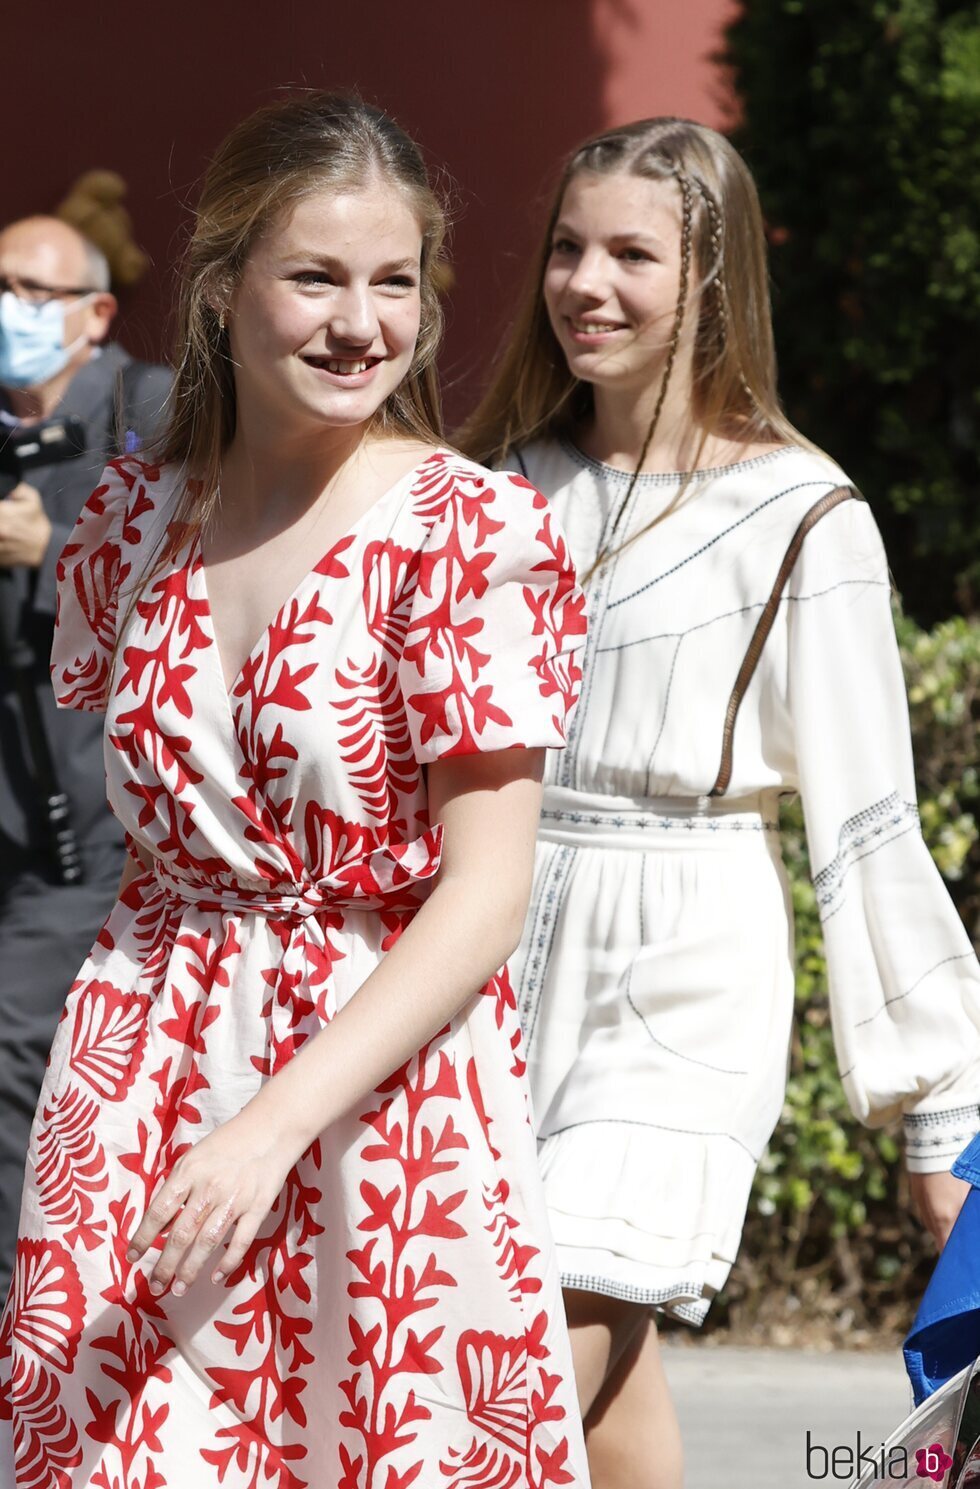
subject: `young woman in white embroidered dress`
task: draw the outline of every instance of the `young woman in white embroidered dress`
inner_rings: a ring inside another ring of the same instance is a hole
[[[699,1324],[734,1260],[752,1178],[782,1105],[793,999],[790,909],[775,827],[779,794],[800,791],[823,917],[836,1040],[843,1080],[855,1115],[875,1125],[905,1114],[913,1193],[924,1221],[942,1243],[964,1193],[948,1164],[980,1124],[980,980],[972,949],[919,834],[903,681],[892,624],[887,563],[868,505],[852,496],[842,471],[787,423],[776,394],[762,220],[747,168],[721,136],[692,122],[648,120],[596,137],[572,157],[558,186],[545,240],[494,385],[460,437],[469,454],[522,472],[552,500],[589,588],[589,631],[582,699],[564,755],[549,762],[531,909],[513,971],[525,1027],[543,1173],[564,1284],[593,1479],[598,1489],[676,1489],[682,1451],[657,1352],[651,1307]],[[731,729],[740,669],[782,567],[789,575],[773,623]],[[789,547],[800,524],[818,502],[795,563]]]
[[[530,884],[543,750],[562,745],[585,609],[547,501],[520,478],[491,473],[441,446],[433,366],[440,321],[436,284],[444,222],[416,147],[385,115],[350,100],[311,92],[260,111],[225,140],[206,176],[185,276],[173,419],[158,459],[122,460],[109,467],[62,555],[54,682],[62,705],[105,710],[109,798],[130,832],[135,857],[118,902],[68,998],[32,1133],[15,1277],[0,1331],[1,1488],[159,1489],[521,1485],[587,1489],[585,1451],[527,1101],[518,1013],[501,965],[518,941]]]

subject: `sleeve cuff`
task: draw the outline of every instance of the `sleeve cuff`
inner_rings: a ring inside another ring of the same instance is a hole
[[[56,609],[57,581],[56,571],[59,558],[71,535],[71,524],[52,523],[49,541],[37,573],[34,591],[33,608],[37,613],[54,617]]]
[[[907,1169],[913,1173],[928,1173],[948,1170],[967,1144],[980,1132],[980,1108],[976,1102],[931,1112],[906,1114],[903,1118]]]

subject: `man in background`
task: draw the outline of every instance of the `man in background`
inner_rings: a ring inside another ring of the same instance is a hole
[[[123,833],[106,807],[101,715],[55,709],[48,671],[56,602],[55,564],[108,458],[140,447],[158,427],[171,382],[168,370],[135,361],[107,336],[117,307],[106,257],[73,228],[55,218],[38,216],[17,222],[0,231],[0,1297],[5,1294],[13,1266],[24,1165],[33,1115],[51,1039],[68,991],[113,902],[124,861]],[[52,814],[52,799],[64,808]]]

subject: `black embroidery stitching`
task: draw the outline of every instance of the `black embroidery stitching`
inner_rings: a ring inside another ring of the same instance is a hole
[[[908,1127],[934,1126],[964,1119],[977,1120],[980,1115],[980,1107],[975,1104],[926,1113],[908,1113],[903,1116],[903,1121]]]
[[[856,855],[848,866],[848,870],[856,864],[890,846],[911,832],[919,832],[919,824],[917,819],[910,819],[903,830],[870,848],[867,852]],[[843,908],[847,901],[846,895],[842,894],[833,909],[820,916],[823,927]]]
[[[977,1135],[979,1123],[975,1123],[964,1130],[950,1131],[943,1135],[927,1139],[906,1130],[906,1151],[911,1156],[942,1156],[940,1150],[945,1150],[957,1156],[967,1142]]]
[[[653,1042],[672,1055],[682,1060],[713,1072],[733,1076],[744,1076],[748,1074],[747,1070],[720,1067],[684,1054],[668,1045],[662,1040],[654,1035],[645,1017],[635,1005],[631,994],[627,991],[627,1000],[631,1009],[642,1024],[648,1035]]]
[[[610,602],[607,608],[611,610],[634,599],[656,585],[705,553],[776,501],[797,491],[809,488],[826,486],[830,490],[836,489],[828,479],[824,479],[801,482],[771,496],[667,570],[630,593]]]
[[[760,601],[723,613],[700,622],[683,631],[662,633],[644,637],[599,649],[599,654],[605,655],[625,650],[637,645],[664,640],[684,638],[721,621],[762,609],[767,602]],[[797,604],[824,597],[844,587],[857,586],[886,588],[890,591],[891,586],[888,580],[876,580],[860,578],[840,581],[824,590],[801,596],[784,594],[781,601]]]
[[[670,1046],[654,1034],[646,1018],[637,1006],[632,996],[631,987],[635,961],[631,961],[627,975],[626,990],[626,999],[629,1006],[644,1028],[651,1041],[675,1057],[710,1071],[731,1076],[744,1076],[748,1074],[748,1070],[729,1069],[689,1056]],[[639,895],[639,930],[641,947],[646,945],[644,905],[644,889],[647,860],[644,854],[641,860]]]
[[[541,1005],[541,995],[552,952],[563,900],[575,859],[574,849],[562,845],[554,856],[553,862],[543,879],[538,900],[534,908],[534,928],[528,947],[528,955],[523,968],[518,999],[518,1005],[524,1029],[526,1050],[529,1055]]]
[[[687,1297],[696,1292],[701,1295],[698,1302],[678,1303],[667,1311],[697,1327],[701,1325],[709,1309],[714,1294],[705,1295],[704,1284],[692,1279],[689,1285],[682,1279],[661,1289],[648,1289],[595,1276],[560,1271],[560,1281],[564,1288],[592,1291],[601,1295],[649,1306],[658,1306],[673,1303],[675,1299]]]
[[[903,800],[895,790],[886,797],[846,819],[839,829],[837,853],[812,879],[821,914],[832,906],[842,893],[844,881],[852,864],[866,856],[855,851],[864,846],[868,836],[879,838],[890,829],[904,825],[903,832],[895,833],[886,841],[894,841],[913,825],[918,826],[919,818],[917,804]]]
[[[712,479],[770,463],[781,456],[793,453],[803,453],[799,446],[784,446],[777,450],[725,466],[706,468],[690,472],[649,472],[640,474],[638,480],[648,484],[661,485],[676,484],[681,481]],[[559,445],[573,460],[583,468],[613,480],[632,480],[632,471],[623,471],[595,460],[588,456],[569,441],[560,438]]]
[[[908,997],[930,976],[941,967],[953,962],[974,957],[972,949],[942,959],[920,976],[912,986],[904,992],[884,1000],[882,1006],[874,1014],[854,1025],[855,1029],[864,1027],[872,1022],[890,1007]]]
[[[588,629],[579,702],[572,718],[558,770],[558,784],[575,788],[579,783],[582,732],[596,676],[598,656],[605,651],[600,645],[609,610],[640,593],[667,575],[660,576],[632,594],[613,601],[609,599],[622,550],[617,550],[601,572],[593,603],[589,605]],[[669,571],[673,572],[705,551],[773,502],[796,491],[830,484],[828,478],[800,483],[775,494]],[[624,536],[628,535],[629,526],[638,498],[640,485],[637,481],[629,511],[623,514]],[[602,524],[599,541],[600,552],[615,509],[614,501]],[[761,462],[771,457],[757,457]]]
[[[656,753],[660,743],[665,728],[676,665],[684,638],[683,634],[677,641],[670,667],[658,733],[649,756],[645,776],[646,789],[647,795],[651,794],[650,787]]]
[[[618,548],[599,572],[599,582],[595,591],[595,602],[587,607],[588,621],[585,653],[582,665],[582,680],[579,699],[571,721],[559,769],[559,784],[575,788],[578,783],[579,752],[582,730],[596,675],[599,644],[609,610],[609,596],[618,566],[622,550]],[[634,489],[629,508],[622,515],[624,539],[628,535],[629,525],[639,499],[639,484]],[[613,500],[605,517],[600,531],[598,552],[603,550],[608,529],[614,519],[616,504]]]
[[[657,829],[682,831],[779,832],[779,821],[762,818],[748,822],[740,815],[733,814],[731,819],[718,812],[685,816],[631,815],[627,818],[615,812],[580,812],[546,808],[540,814],[542,820],[568,821],[574,824],[617,829]]]

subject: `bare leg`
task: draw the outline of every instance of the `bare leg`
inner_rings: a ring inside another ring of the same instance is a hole
[[[638,1329],[609,1376],[586,1419],[586,1441],[594,1489],[683,1489],[683,1454],[679,1426],[663,1368],[656,1326],[649,1313],[644,1327]]]
[[[644,1311],[631,1304],[588,1291],[565,1289],[564,1296],[580,1408],[584,1419],[645,1315]]]
[[[655,1324],[648,1309],[589,1293],[568,1290],[565,1297],[580,1404],[583,1412],[593,1489],[682,1489],[683,1459],[679,1428],[663,1369]]]

